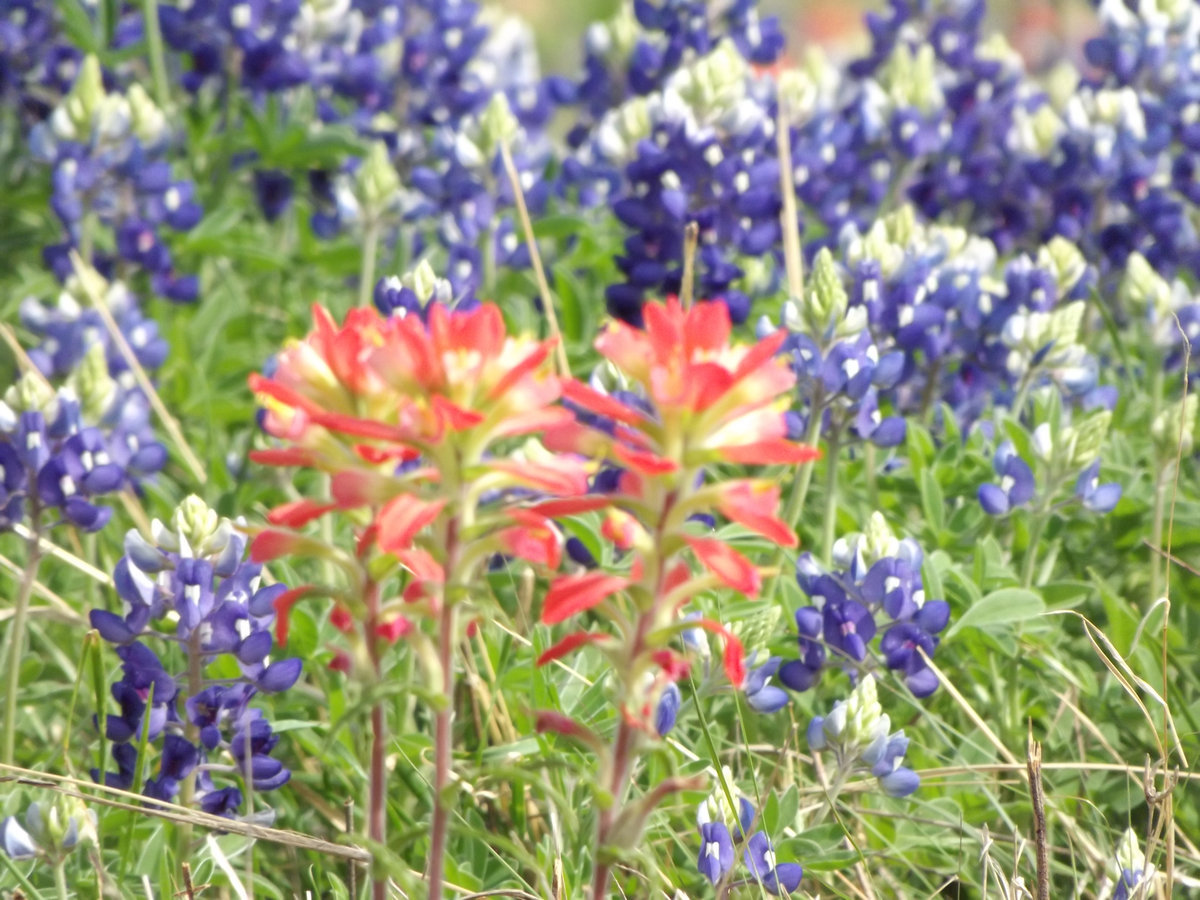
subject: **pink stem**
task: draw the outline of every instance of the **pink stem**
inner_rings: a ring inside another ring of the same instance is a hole
[[[382,847],[386,839],[387,772],[385,762],[387,737],[384,706],[381,700],[371,708],[371,751],[367,816],[368,836],[375,847]],[[367,608],[367,647],[377,682],[382,676],[381,663],[378,650],[376,630],[379,616],[379,602],[378,585],[373,581],[368,581],[365,593]],[[387,876],[372,873],[372,900],[386,900]]]
[[[441,900],[443,895],[444,865],[449,816],[450,812],[445,801],[445,792],[450,780],[453,712],[453,610],[449,603],[443,601],[439,632],[439,658],[442,668],[442,704],[435,715],[435,740],[434,805],[429,870],[429,900]]]

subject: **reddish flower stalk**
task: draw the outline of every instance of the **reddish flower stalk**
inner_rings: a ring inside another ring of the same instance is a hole
[[[633,560],[627,574],[592,573],[559,577],[546,594],[541,621],[551,625],[590,609],[613,622],[623,639],[589,631],[573,632],[541,656],[543,663],[590,643],[610,657],[618,687],[620,716],[611,748],[605,753],[597,828],[597,850],[591,890],[593,900],[605,898],[613,860],[635,844],[653,804],[664,796],[661,790],[627,804],[624,799],[640,747],[653,728],[651,715],[664,688],[687,672],[688,664],[669,647],[685,627],[702,627],[724,637],[724,669],[733,687],[740,687],[745,674],[740,641],[721,624],[711,620],[684,621],[679,610],[693,596],[720,586],[753,597],[761,584],[760,570],[744,555],[715,537],[698,535],[688,519],[715,511],[781,545],[795,546],[796,536],[775,514],[779,493],[775,486],[747,479],[703,485],[704,467],[721,462],[752,464],[795,463],[815,458],[816,450],[786,440],[783,413],[794,377],[788,367],[774,356],[784,335],[771,336],[754,347],[731,345],[728,312],[722,303],[705,303],[684,311],[674,299],[645,307],[645,332],[614,322],[597,340],[596,347],[640,393],[651,414],[575,381],[563,386],[566,399],[611,423],[611,430],[593,432],[574,424],[552,430],[547,445],[602,455],[625,468],[602,533]],[[546,720],[550,728],[577,738],[588,731],[580,724]]]
[[[258,534],[254,546],[265,556],[298,551],[330,560],[349,573],[350,590],[325,589],[336,598],[335,623],[351,640],[353,655],[337,657],[338,668],[380,680],[386,646],[402,638],[415,652],[435,698],[433,804],[428,872],[429,897],[440,900],[443,890],[452,755],[454,660],[460,609],[484,603],[488,592],[476,585],[485,562],[498,552],[553,569],[561,557],[560,537],[545,514],[527,506],[529,491],[557,497],[585,494],[590,467],[580,458],[551,454],[529,436],[570,422],[571,414],[556,405],[562,387],[548,362],[552,343],[509,337],[497,307],[486,305],[461,314],[431,305],[427,323],[416,317],[384,319],[371,310],[354,309],[340,327],[321,309],[314,310],[315,328],[308,338],[286,348],[272,377],[253,376],[251,383],[267,410],[265,429],[291,446],[258,454],[261,462],[310,467],[329,473],[330,497],[288,503],[271,512],[271,523],[295,529],[332,511],[354,522],[359,537],[353,557],[294,531],[268,530]],[[381,846],[385,832],[384,713],[381,705],[373,709],[368,821],[368,837]],[[373,885],[376,900],[385,895],[382,879]],[[286,629],[287,609],[280,609],[281,628]],[[292,591],[289,604],[307,593]]]

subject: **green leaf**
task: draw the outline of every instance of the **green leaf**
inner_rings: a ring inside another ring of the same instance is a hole
[[[943,492],[934,473],[931,469],[925,468],[920,471],[919,482],[922,506],[928,523],[932,528],[935,534],[939,535],[944,530],[945,522],[945,504]]]
[[[973,627],[988,630],[996,626],[1025,621],[1041,614],[1045,609],[1045,603],[1039,594],[1024,588],[1009,587],[999,589],[988,594],[968,609],[954,624],[945,636],[949,638],[962,629],[968,627]]]

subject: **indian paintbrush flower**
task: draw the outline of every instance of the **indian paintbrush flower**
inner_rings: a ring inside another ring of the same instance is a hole
[[[431,859],[431,897],[439,893],[446,831],[454,678],[452,653],[465,619],[484,613],[489,592],[478,584],[490,559],[497,553],[553,570],[561,560],[561,535],[549,520],[559,502],[586,493],[592,466],[580,457],[549,452],[535,435],[571,423],[571,413],[557,405],[563,382],[552,370],[552,342],[509,335],[499,308],[490,304],[454,311],[433,300],[421,315],[382,316],[374,309],[355,308],[340,325],[320,308],[314,309],[314,331],[283,349],[270,376],[252,375],[251,385],[266,408],[263,427],[284,446],[254,452],[260,462],[320,470],[329,476],[329,498],[304,498],[273,509],[251,548],[256,560],[299,552],[325,559],[342,573],[343,584],[304,587],[277,599],[281,625],[286,629],[288,608],[302,597],[325,593],[335,599],[334,615],[352,645],[352,672],[365,681],[380,680],[385,648],[399,639],[412,646],[431,691],[442,698],[435,712],[435,805]],[[383,706],[372,710],[373,747],[368,827],[372,840],[383,841]],[[352,554],[294,530],[333,512],[353,523],[358,537]],[[546,610],[559,601],[564,612],[601,585],[560,583],[547,597]],[[423,303],[435,279],[422,268],[408,282]]]
[[[773,355],[786,335],[780,331],[751,348],[730,343],[730,314],[723,303],[703,303],[686,310],[673,297],[664,304],[653,302],[644,307],[645,332],[615,320],[597,339],[596,346],[630,390],[609,394],[575,381],[564,384],[565,399],[581,412],[581,422],[552,430],[547,444],[564,449],[584,449],[623,469],[615,489],[596,500],[612,510],[604,533],[626,551],[627,566],[615,574],[600,570],[561,576],[551,585],[543,604],[542,622],[552,625],[590,610],[615,625],[620,638],[606,631],[576,630],[542,655],[542,663],[589,644],[610,658],[621,716],[615,743],[603,760],[605,803],[600,812],[597,839],[602,856],[594,872],[593,897],[605,896],[609,854],[625,851],[641,831],[642,805],[624,800],[631,766],[645,734],[652,731],[661,696],[691,667],[671,646],[684,630],[699,627],[723,636],[725,674],[736,689],[747,681],[741,643],[727,627],[709,618],[685,618],[679,614],[690,598],[705,590],[724,588],[754,597],[762,584],[759,569],[744,555],[719,538],[697,533],[690,519],[715,509],[741,525],[786,546],[795,546],[795,535],[773,514],[779,491],[766,484],[744,480],[709,482],[700,475],[707,466],[724,461],[748,464],[797,463],[814,457],[813,449],[786,440],[781,398],[795,381],[785,362]],[[708,843],[716,847],[715,866],[721,868],[721,835],[711,834]],[[760,670],[753,677],[763,683],[754,696],[762,696],[768,672]],[[698,575],[686,559],[696,559]]]

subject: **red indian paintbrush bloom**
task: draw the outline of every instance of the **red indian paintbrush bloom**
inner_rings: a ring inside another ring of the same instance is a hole
[[[271,524],[295,528],[332,511],[358,510],[354,516],[379,552],[397,555],[419,548],[444,567],[448,524],[483,496],[502,497],[520,488],[558,497],[585,494],[590,466],[577,456],[552,455],[531,438],[539,431],[568,424],[573,416],[559,405],[562,381],[550,368],[552,342],[509,336],[497,306],[487,304],[463,313],[432,304],[425,322],[418,316],[384,318],[371,309],[354,309],[340,326],[321,307],[314,308],[314,329],[304,340],[291,342],[279,356],[272,376],[252,375],[251,384],[265,406],[264,430],[293,446],[254,453],[254,458],[270,464],[297,465],[325,470],[332,476],[330,500],[302,499],[272,510]],[[561,553],[559,536],[543,515],[509,515],[501,504],[479,509],[491,550],[554,568]]]
[[[754,345],[733,344],[727,309],[723,303],[702,303],[686,311],[674,298],[644,307],[645,331],[615,321],[597,338],[596,347],[639,399],[630,403],[574,380],[563,385],[563,398],[605,424],[595,430],[576,422],[550,429],[546,445],[604,456],[623,470],[601,533],[632,561],[627,573],[592,572],[560,576],[551,586],[543,603],[542,622],[556,625],[586,611],[612,622],[612,630],[574,630],[541,654],[539,664],[550,663],[583,646],[592,646],[610,658],[618,684],[621,720],[612,751],[605,754],[606,788],[616,803],[600,812],[599,846],[636,838],[637,828],[613,827],[621,818],[620,804],[640,737],[655,730],[655,706],[667,686],[687,672],[688,662],[670,648],[685,628],[699,627],[719,635],[724,642],[723,667],[733,687],[740,687],[745,676],[742,645],[729,629],[712,619],[684,619],[680,609],[704,591],[723,588],[754,597],[761,587],[762,573],[749,558],[712,534],[703,535],[690,519],[713,511],[783,546],[796,546],[795,533],[775,514],[780,492],[771,484],[750,479],[704,484],[704,468],[719,463],[767,464],[798,463],[815,458],[815,449],[786,440],[784,415],[795,378],[789,366],[774,356],[784,337],[782,331]],[[605,869],[599,868],[592,895],[604,896]],[[556,722],[554,729],[578,738],[580,726]]]
[[[445,807],[453,738],[454,648],[462,638],[462,621],[482,617],[491,594],[482,576],[487,560],[499,553],[548,569],[558,568],[563,539],[546,512],[532,507],[586,494],[592,465],[579,456],[552,453],[535,440],[540,431],[567,426],[574,416],[558,404],[563,384],[550,365],[551,342],[509,335],[499,308],[489,304],[458,313],[432,303],[425,317],[384,318],[370,309],[353,310],[340,326],[321,308],[314,309],[314,330],[303,340],[288,344],[271,376],[253,375],[250,383],[265,408],[264,429],[286,446],[254,454],[263,463],[313,468],[328,474],[329,498],[304,498],[275,508],[253,545],[256,556],[275,556],[297,550],[333,561],[349,574],[349,586],[298,589],[281,598],[278,621],[284,638],[291,604],[320,592],[336,597],[332,619],[353,650],[334,657],[337,669],[379,680],[386,646],[401,640],[412,645],[431,692],[441,696],[434,715],[432,866],[439,867],[449,814]],[[385,818],[384,705],[373,707],[369,836],[382,844]],[[331,512],[348,518],[357,531],[353,554],[337,551],[293,530]]]

